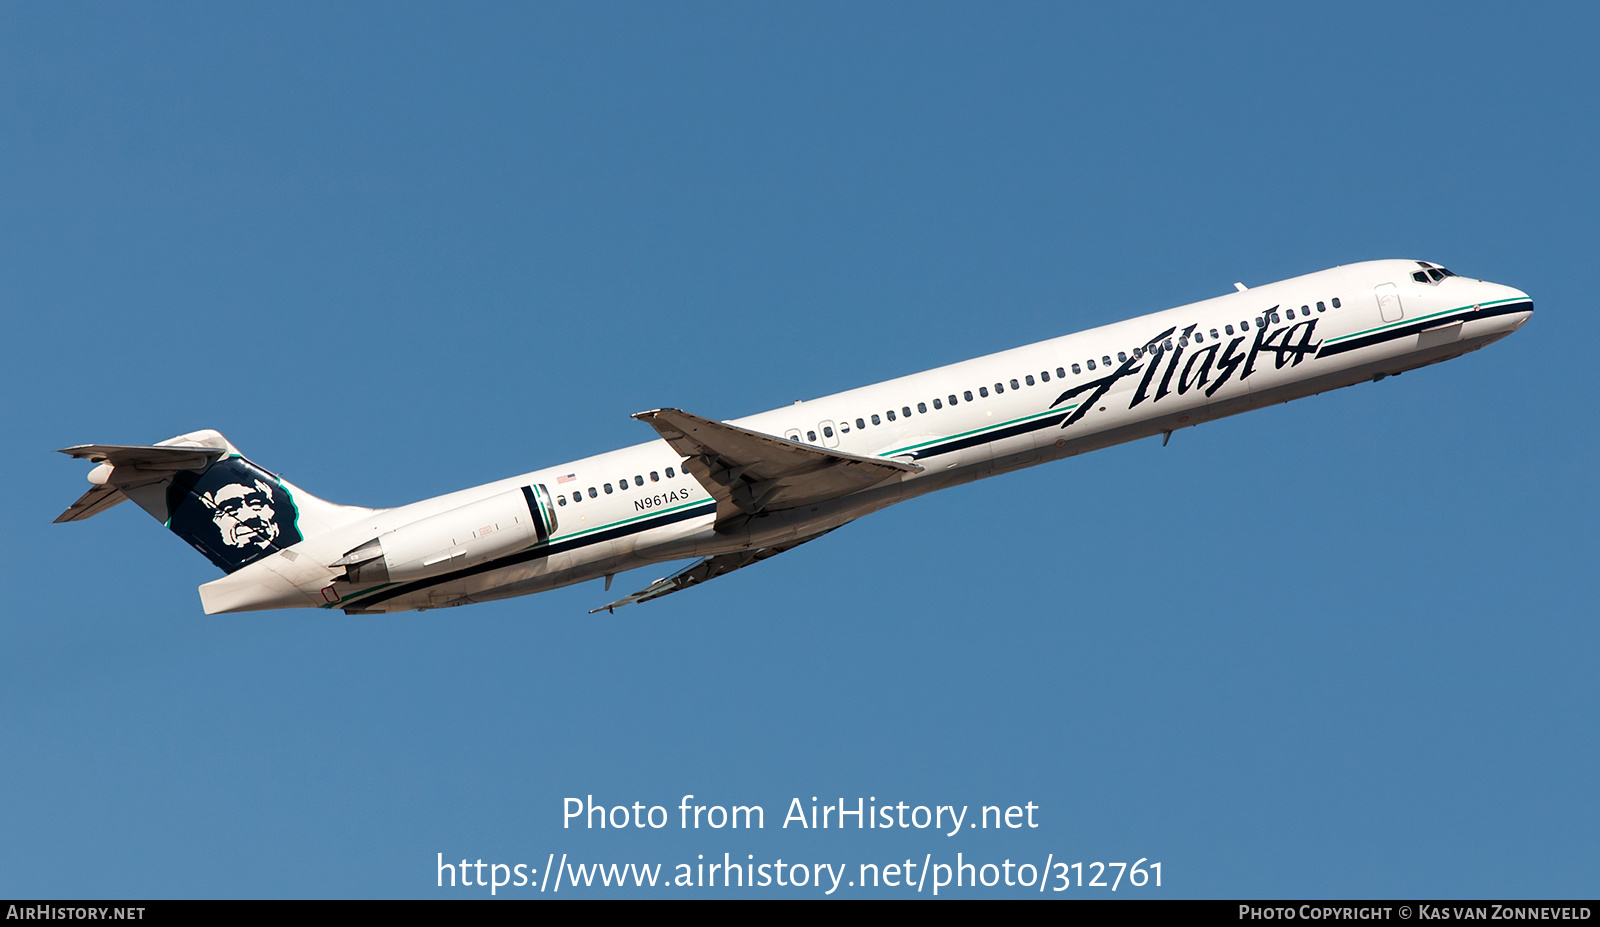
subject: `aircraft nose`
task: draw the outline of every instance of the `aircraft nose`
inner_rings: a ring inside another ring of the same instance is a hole
[[[1519,326],[1531,317],[1534,307],[1533,302],[1528,294],[1516,288],[1506,287],[1508,297],[1517,301],[1513,305],[1521,305],[1521,310],[1517,315],[1517,322]]]
[[[1491,283],[1487,285],[1490,292],[1485,293],[1485,304],[1513,308],[1512,312],[1506,313],[1510,331],[1515,331],[1528,321],[1532,316],[1534,305],[1528,294],[1516,288],[1504,285]]]

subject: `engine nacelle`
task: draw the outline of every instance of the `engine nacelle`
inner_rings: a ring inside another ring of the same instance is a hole
[[[436,576],[512,554],[548,540],[557,527],[548,492],[542,485],[521,487],[414,522],[384,534],[351,551],[329,566],[346,568],[345,582],[358,583],[405,582]]]

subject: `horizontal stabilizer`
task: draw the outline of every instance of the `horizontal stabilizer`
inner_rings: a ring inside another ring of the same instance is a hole
[[[94,486],[55,519],[54,523],[84,520],[115,506],[128,498],[124,490],[168,480],[178,471],[204,469],[214,461],[228,453],[227,448],[195,445],[139,446],[104,445],[80,445],[58,451],[73,458],[89,460],[100,465],[88,475]]]
[[[94,486],[55,519],[53,523],[61,523],[86,519],[109,509],[127,499],[120,489],[112,486]]]
[[[717,555],[704,558],[669,576],[658,580],[642,590],[590,611],[591,615],[603,610],[613,613],[616,607],[652,600],[706,581],[769,558],[835,530],[831,528],[806,538],[761,548]]]
[[[652,426],[675,451],[687,458],[684,466],[718,501],[718,523],[764,511],[780,511],[838,498],[894,477],[921,472],[921,465],[874,457],[865,457],[793,441],[698,416],[676,409],[657,409],[632,416]]]
[[[137,470],[164,471],[193,470],[204,469],[209,463],[229,453],[225,447],[189,446],[149,446],[81,445],[58,451],[76,459],[85,459],[102,464],[108,463],[115,467],[126,467]]]

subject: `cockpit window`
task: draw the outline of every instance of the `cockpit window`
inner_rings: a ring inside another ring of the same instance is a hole
[[[1430,267],[1422,271],[1413,272],[1411,276],[1416,281],[1422,283],[1438,283],[1447,277],[1458,276],[1444,267]]]
[[[1412,278],[1418,282],[1429,283],[1430,279],[1434,283],[1440,282],[1444,277],[1458,276],[1446,268],[1424,262],[1419,261],[1415,262],[1424,270],[1412,273]]]

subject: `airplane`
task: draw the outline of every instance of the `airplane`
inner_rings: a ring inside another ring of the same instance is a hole
[[[1459,276],[1439,265],[1415,260],[1382,260],[1346,265],[1225,295],[726,422],[667,407],[633,415],[656,431],[656,440],[397,507],[368,508],[325,502],[252,462],[215,430],[194,431],[149,446],[82,445],[60,452],[98,464],[87,476],[92,487],[55,521],[82,521],[130,498],[227,574],[198,588],[205,614],[297,607],[337,608],[352,616],[455,606],[534,593],[604,577],[607,592],[617,572],[692,557],[697,561],[593,612],[650,601],[777,555],[878,510],[929,492],[1118,444],[1173,432],[1235,414],[1389,376],[1464,355],[1515,332],[1532,316],[1532,300],[1512,287]]]

